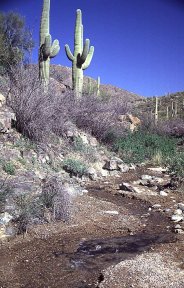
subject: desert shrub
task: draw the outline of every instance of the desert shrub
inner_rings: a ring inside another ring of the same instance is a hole
[[[59,92],[52,82],[50,83],[48,92],[44,93],[38,78],[38,71],[36,65],[28,65],[26,66],[20,66],[18,70],[14,69],[14,74],[13,81],[9,82],[10,87],[9,96],[7,100],[8,105],[12,108],[16,115],[16,128],[26,137],[34,141],[48,142],[51,138],[52,132],[63,137],[68,122],[71,122],[78,127],[91,133],[100,140],[105,142],[109,139],[106,135],[112,130],[115,137],[119,137],[124,131],[123,127],[117,123],[117,114],[125,114],[128,108],[125,102],[122,101],[121,98],[111,99],[105,102],[99,97],[92,95],[83,95],[82,99],[75,99],[72,91],[68,90],[64,93]]]
[[[177,119],[169,120],[161,122],[159,128],[160,133],[171,136],[178,138],[184,137],[184,119],[179,118]]]
[[[63,161],[63,168],[72,175],[78,176],[81,177],[87,172],[87,168],[85,164],[79,160],[77,159],[68,158]]]
[[[64,129],[65,123],[69,118],[71,107],[73,107],[72,103],[73,99],[70,94],[64,95],[58,95],[51,85],[48,93],[44,93],[39,81],[38,76],[38,72],[35,66],[33,65],[26,67],[22,66],[19,71],[15,70],[17,82],[16,80],[11,87],[11,92],[10,96],[8,100],[8,105],[12,108],[16,115],[16,128],[25,136],[32,140],[37,141],[48,142],[49,137],[53,132],[59,135],[61,135]]]
[[[20,140],[19,138],[13,145],[15,147],[20,149],[31,150],[35,150],[36,148],[36,146],[34,142],[33,142],[29,139],[25,137],[24,138],[21,134]]]
[[[176,153],[172,155],[166,159],[165,163],[169,169],[169,170],[173,175],[174,173],[177,177],[181,177],[184,181],[184,152],[180,153]]]
[[[15,173],[15,168],[14,164],[10,161],[3,161],[2,163],[2,167],[5,172],[10,175],[14,175]]]
[[[74,108],[72,112],[71,118],[76,125],[78,127],[84,130],[88,131],[93,135],[99,140],[104,142],[108,139],[106,136],[109,131],[113,131],[114,135],[118,135],[118,136],[122,134],[124,130],[122,126],[120,127],[117,122],[117,115],[126,113],[127,109],[127,105],[118,99],[111,99],[105,103],[98,97],[91,95],[86,96],[84,95],[82,99],[77,101]]]
[[[42,193],[40,197],[40,200],[42,204],[45,208],[49,209],[52,215],[53,219],[58,220],[62,220],[67,221],[70,219],[72,208],[72,200],[71,196],[60,180],[55,177],[51,177],[51,178],[46,180],[44,184],[42,189]]]
[[[175,140],[170,138],[166,136],[161,136],[156,134],[152,134],[139,131],[136,132],[132,134],[128,134],[126,137],[118,139],[118,140],[115,145],[115,150],[118,151],[124,161],[129,162],[138,163],[149,160],[153,159],[154,158],[156,154],[160,153],[162,155],[163,159],[165,159],[174,153],[176,148],[175,147]]]
[[[15,210],[14,221],[17,225],[17,234],[21,234],[27,231],[28,226],[33,223],[43,222],[43,207],[40,202],[38,197],[33,196],[26,193],[18,195],[14,195],[13,197],[16,209]]]
[[[90,146],[91,145],[84,144],[81,138],[82,137],[74,137],[74,139],[72,145],[72,149],[77,152],[81,153],[84,158],[89,162],[93,162],[93,163],[97,161],[98,160],[97,155],[95,148]]]
[[[8,197],[13,193],[12,187],[8,184],[6,182],[6,178],[4,181],[4,179],[2,180],[1,178],[0,183],[0,213],[4,210],[4,206]]]

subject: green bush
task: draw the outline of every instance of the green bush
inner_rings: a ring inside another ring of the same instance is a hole
[[[166,163],[165,163],[166,165],[169,169],[169,171],[177,176],[178,176],[184,179],[184,152],[180,153],[176,153],[166,159]]]
[[[15,175],[15,168],[14,164],[10,161],[6,162],[4,162],[2,167],[5,172],[10,175]]]
[[[176,148],[176,140],[166,136],[162,136],[155,134],[147,133],[139,131],[136,132],[132,134],[128,134],[126,137],[118,139],[115,145],[115,151],[119,152],[119,153],[124,161],[128,163],[140,163],[145,161],[152,160],[155,156],[159,154],[162,155],[163,160],[175,153]]]
[[[87,168],[86,165],[79,160],[70,158],[69,158],[65,160],[64,159],[63,166],[64,170],[68,172],[72,175],[78,176],[81,177],[87,172]]]

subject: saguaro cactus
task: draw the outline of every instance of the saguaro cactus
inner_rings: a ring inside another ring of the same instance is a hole
[[[100,76],[98,76],[97,81],[97,96],[101,95],[100,94]]]
[[[83,44],[83,31],[82,18],[82,14],[80,9],[79,9],[75,12],[77,13],[76,20],[75,28],[74,47],[74,51],[73,55],[68,45],[65,45],[65,48],[66,54],[69,60],[72,61],[72,71],[73,89],[75,93],[75,97],[79,99],[82,95],[83,81],[83,70],[85,70],[89,66],[93,56],[94,51],[94,47],[92,45],[90,48],[90,40],[86,38],[84,45]]]
[[[156,97],[155,100],[155,123],[159,122],[158,121],[158,97]]]
[[[42,12],[40,30],[40,38],[39,59],[39,78],[41,82],[44,86],[44,91],[47,91],[49,82],[50,61],[51,58],[55,57],[58,53],[60,49],[59,42],[57,39],[52,42],[52,39],[49,31],[50,10],[50,0],[44,0],[43,4],[43,8]]]

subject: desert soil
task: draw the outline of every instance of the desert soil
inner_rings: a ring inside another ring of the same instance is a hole
[[[112,177],[102,181],[89,183],[86,188],[89,192],[76,198],[70,223],[57,222],[30,227],[27,235],[17,237],[1,244],[0,251],[0,288],[16,288],[20,287],[33,288],[83,288],[88,287],[97,288],[134,287],[143,288],[151,287],[160,288],[165,287],[184,288],[184,234],[174,234],[174,225],[169,218],[176,207],[176,203],[184,202],[184,193],[179,193],[175,191],[170,191],[167,197],[156,195],[127,193],[123,195],[119,193],[118,187],[120,183],[138,179],[140,175],[149,173],[141,169],[122,174],[118,177]],[[161,204],[162,210],[156,209],[149,209],[155,204]],[[171,208],[170,212],[162,212],[164,208]]]

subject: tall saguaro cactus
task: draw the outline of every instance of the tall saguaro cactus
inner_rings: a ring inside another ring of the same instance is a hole
[[[40,38],[39,59],[39,78],[41,82],[44,86],[44,91],[46,92],[48,88],[49,81],[50,63],[50,59],[54,57],[58,54],[60,49],[59,42],[57,39],[52,42],[52,40],[49,29],[50,23],[50,0],[43,0],[43,7],[41,19],[40,32]]]
[[[158,97],[156,97],[155,100],[155,123],[159,122],[158,121]]]
[[[97,81],[97,96],[101,95],[100,94],[100,76],[98,76]]]
[[[83,70],[85,70],[89,66],[93,56],[94,51],[94,47],[92,45],[90,48],[90,40],[86,38],[84,45],[83,44],[83,32],[82,17],[82,13],[80,9],[79,9],[75,12],[77,13],[76,20],[75,28],[74,47],[74,51],[73,55],[68,45],[65,45],[65,48],[66,54],[69,60],[72,61],[72,72],[73,88],[75,95],[76,98],[80,98],[82,96],[83,82]]]

